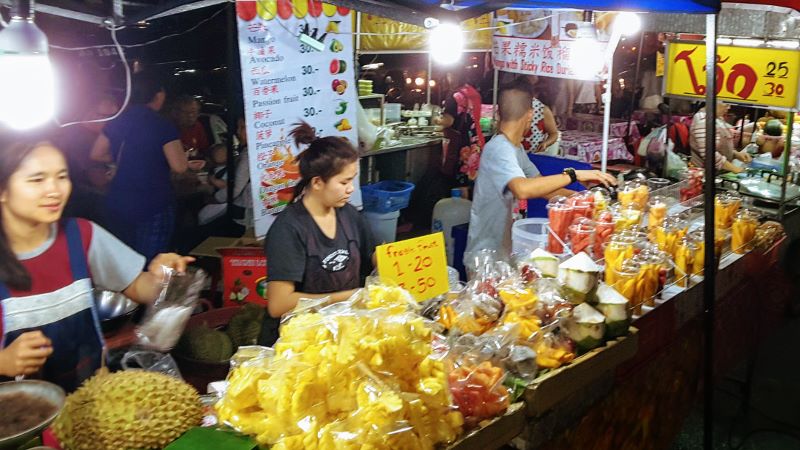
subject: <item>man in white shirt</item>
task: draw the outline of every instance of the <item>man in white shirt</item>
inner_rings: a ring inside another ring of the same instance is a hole
[[[588,182],[598,182],[608,186],[616,183],[616,179],[611,175],[595,170],[581,170],[567,169],[560,175],[541,176],[537,168],[528,158],[521,146],[524,134],[530,128],[533,115],[531,94],[525,86],[516,83],[502,89],[499,95],[499,133],[488,142],[482,151],[472,204],[467,248],[468,252],[486,249],[496,250],[507,256],[511,249],[512,210],[515,199],[546,198],[574,193],[564,187],[575,181]]]

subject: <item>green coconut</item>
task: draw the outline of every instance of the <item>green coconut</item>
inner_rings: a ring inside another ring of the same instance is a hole
[[[572,316],[565,321],[565,330],[568,337],[574,341],[577,347],[582,353],[598,347],[603,344],[606,329],[605,320],[605,316],[588,304],[582,303],[575,307],[572,312]]]
[[[595,308],[605,316],[606,330],[606,337],[610,339],[625,335],[628,333],[631,317],[628,300],[612,287],[600,282],[597,291],[597,295],[598,303]]]
[[[541,271],[542,277],[554,278],[558,276],[559,262],[557,257],[551,253],[537,247],[532,253],[529,259],[537,270]]]
[[[588,301],[593,304],[596,301],[595,294],[600,274],[603,268],[592,261],[590,257],[585,253],[581,252],[566,261],[559,266],[559,280],[564,284],[568,299],[572,304],[579,304]]]

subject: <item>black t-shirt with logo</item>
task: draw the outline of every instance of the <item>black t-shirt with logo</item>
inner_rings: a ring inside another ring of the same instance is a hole
[[[363,286],[364,279],[372,270],[371,258],[376,245],[370,229],[363,216],[350,204],[336,209],[337,223],[335,238],[331,239],[324,235],[301,201],[290,205],[278,216],[267,234],[265,248],[268,270],[268,281],[294,281],[296,291],[317,294],[353,289]]]

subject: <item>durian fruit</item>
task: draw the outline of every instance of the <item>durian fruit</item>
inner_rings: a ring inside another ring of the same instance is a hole
[[[53,430],[65,450],[115,450],[162,449],[189,429],[200,424],[202,417],[202,408],[197,390],[181,380],[164,374],[139,370],[130,370],[112,373],[101,370],[67,398],[64,408],[53,424]]]
[[[263,307],[250,303],[242,306],[238,312],[231,318],[226,331],[230,337],[235,347],[250,345],[255,345],[260,335],[262,323],[266,315],[266,311]]]
[[[235,350],[232,340],[227,334],[219,330],[211,329],[204,325],[188,329],[182,337],[176,350],[182,354],[197,360],[213,362],[227,361],[233,354]]]

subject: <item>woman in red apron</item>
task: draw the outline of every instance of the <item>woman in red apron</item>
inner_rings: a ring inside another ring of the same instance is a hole
[[[149,266],[147,272],[142,272],[144,259],[102,228],[89,221],[81,219],[62,219],[61,214],[71,191],[66,162],[60,151],[47,142],[33,144],[19,143],[0,148],[0,317],[0,377],[35,376],[58,384],[68,392],[73,391],[103,364],[104,343],[93,301],[93,288],[120,291],[135,301],[148,304],[159,295],[162,276],[161,265],[182,271],[191,259],[172,254],[158,255]]]
[[[295,188],[295,201],[277,216],[266,237],[265,250],[268,263],[267,295],[271,319],[264,320],[259,344],[271,346],[278,337],[279,318],[296,307],[301,298],[313,299],[327,297],[333,302],[345,300],[364,284],[364,279],[372,271],[375,243],[365,219],[348,201],[354,190],[353,181],[358,173],[358,153],[347,140],[332,136],[317,138],[309,125],[302,123],[291,132],[298,146],[308,146],[298,157],[301,180]]]

